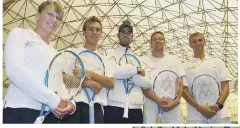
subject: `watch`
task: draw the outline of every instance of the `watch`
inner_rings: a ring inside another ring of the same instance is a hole
[[[140,74],[141,72],[141,71],[140,67],[137,67],[137,74]]]
[[[220,110],[222,109],[224,105],[217,102],[216,104],[217,104]]]

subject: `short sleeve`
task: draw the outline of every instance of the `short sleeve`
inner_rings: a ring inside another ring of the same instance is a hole
[[[223,61],[219,59],[214,59],[215,63],[218,67],[219,73],[219,79],[220,81],[224,81],[231,80],[231,76]]]
[[[179,76],[180,77],[184,77],[186,74],[184,67],[184,66],[181,62],[177,56],[174,56],[175,64],[174,64],[176,69],[175,69],[177,73]]]

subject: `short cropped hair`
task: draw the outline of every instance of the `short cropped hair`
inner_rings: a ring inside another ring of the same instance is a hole
[[[202,35],[204,39],[204,41],[206,41],[203,33],[197,32],[193,33],[192,33],[189,38],[189,45],[191,42],[191,38],[195,36]]]
[[[155,34],[161,34],[163,36],[165,44],[166,42],[165,41],[165,37],[163,33],[164,32],[158,31],[154,32],[151,36],[151,38],[150,42],[152,42],[152,39]]]
[[[84,23],[82,30],[85,31],[86,31],[87,25],[88,23],[93,22],[98,22],[101,26],[101,31],[102,29],[102,24],[99,18],[95,16],[92,16],[88,18]]]

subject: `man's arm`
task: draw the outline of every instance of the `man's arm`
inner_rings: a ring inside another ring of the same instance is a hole
[[[200,106],[193,98],[189,92],[189,91],[188,87],[183,87],[183,95],[182,95],[185,100],[192,106],[197,110],[199,110]]]
[[[127,79],[132,77],[133,76],[137,74],[137,67],[135,67],[130,64],[125,64],[127,65],[117,66],[113,69],[114,78],[117,79]]]
[[[220,96],[217,102],[217,103],[222,104],[224,104],[229,94],[229,81],[222,81],[221,84],[221,89]],[[219,106],[216,104],[212,106],[211,105],[211,109],[217,112],[218,111],[220,110]]]
[[[83,81],[83,85],[89,87],[91,91],[92,91],[96,94],[97,94],[101,91],[102,87],[101,84],[98,83],[91,79],[86,79]]]
[[[153,101],[154,102],[159,106],[163,104],[166,104],[167,103],[167,99],[164,99],[159,97],[155,94],[153,92],[150,88],[146,89],[142,89],[142,91],[144,95],[145,96],[149,99]]]
[[[221,59],[216,58],[214,61],[215,61],[218,70],[219,76],[218,75],[220,82],[221,80],[221,89],[220,96],[217,102],[218,102],[218,104],[224,104],[229,94],[229,82],[232,78],[229,72],[224,63]],[[218,105],[216,104],[214,106],[213,104],[212,110],[219,111],[220,109]]]
[[[132,80],[133,83],[137,86],[143,89],[146,89],[151,88],[151,84],[150,80],[143,76],[139,74],[135,75],[134,75],[131,80]]]
[[[210,106],[202,106],[195,101],[189,92],[188,87],[183,87],[183,98],[193,107],[198,111],[204,116],[207,117],[211,117],[215,115],[216,113],[217,112],[212,110],[208,107]]]
[[[175,100],[173,101],[177,101],[175,102],[180,103],[180,100],[182,96],[183,92],[183,78],[181,76],[180,81],[175,81],[180,83],[176,83],[179,84],[180,88],[177,96]]]
[[[88,70],[85,71],[86,75],[85,79],[92,80],[91,84],[92,83],[93,84],[92,87],[94,88],[96,88],[94,87],[99,88],[99,83],[101,86],[102,87],[109,88],[113,88],[114,84],[114,82],[113,78],[101,75],[92,71]],[[73,73],[75,77],[81,77],[81,69],[79,68],[75,68],[74,70],[73,68]],[[88,84],[83,84],[86,85]],[[96,82],[93,82],[94,81]]]
[[[223,104],[224,104],[229,94],[229,81],[222,81],[221,84],[221,93],[219,94],[221,94],[219,98],[218,103]]]
[[[86,70],[86,76],[89,80],[89,78],[94,81],[98,83],[103,87],[108,88],[113,88],[114,86],[114,79],[111,77],[104,76],[89,70]]]

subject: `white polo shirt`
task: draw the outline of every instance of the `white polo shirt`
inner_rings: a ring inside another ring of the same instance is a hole
[[[5,60],[5,69],[7,75],[11,81],[11,82],[4,100],[5,102],[5,107],[18,108],[29,108],[37,110],[41,110],[41,103],[45,104],[51,108],[56,108],[60,101],[60,97],[53,92],[58,92],[62,97],[67,98],[69,97],[67,91],[63,85],[63,83],[59,85],[51,85],[47,88],[44,84],[44,79],[45,73],[52,59],[57,52],[54,48],[52,44],[47,45],[41,38],[41,37],[32,30],[28,29],[15,28],[10,32],[6,41],[5,48],[5,54],[4,52]],[[46,107],[46,111],[50,108]]]
[[[102,88],[100,92],[95,96],[94,103],[98,103],[104,106],[108,105],[107,104],[107,90],[106,88]],[[97,52],[99,51],[93,51],[101,57],[103,62],[104,62],[105,68],[105,76],[112,77],[113,77],[112,73],[111,68],[108,64],[108,61],[105,56],[102,56],[102,55]],[[95,67],[94,66],[96,60],[91,60],[94,59],[89,57],[80,58],[84,61],[83,62],[85,67],[85,69],[91,70]],[[89,104],[89,102],[86,94],[84,90],[82,89],[75,98],[75,102],[83,102]],[[81,48],[69,48],[68,50],[74,51],[77,54],[87,49],[83,47]],[[87,91],[90,95],[92,98],[93,92],[88,88],[86,88]],[[74,93],[75,93],[77,89],[78,88],[74,88],[69,92]]]
[[[186,78],[188,85],[189,90],[191,90],[193,79],[194,81],[194,78],[202,74],[207,74],[212,76],[215,77],[218,82],[221,83],[221,81],[226,81],[231,80],[231,77],[227,69],[224,64],[220,59],[216,58],[212,58],[206,55],[204,59],[201,62],[200,58],[193,58],[187,62],[185,64]],[[187,119],[190,120],[207,120],[203,115],[190,105],[188,103],[188,114]],[[228,106],[227,104],[224,104],[224,107],[211,119],[213,120],[221,118],[230,117],[229,113]]]
[[[142,86],[145,88],[149,88],[150,86],[150,81],[146,79],[146,78],[139,75],[137,75],[137,67],[131,66],[132,65],[119,66],[118,63],[120,58],[125,54],[126,48],[121,46],[122,45],[118,45],[118,48],[114,49],[116,50],[111,49],[107,51],[109,59],[110,59],[113,64],[113,60],[114,61],[116,65],[115,66],[113,69],[114,79],[115,79],[114,84],[114,88],[109,90],[108,97],[108,105],[110,106],[114,106],[124,108],[125,100],[126,95],[125,90],[123,83],[123,79],[133,77],[132,81],[136,84],[131,91],[129,97],[128,95],[129,101],[129,108],[132,109],[141,109],[141,107],[143,104],[143,95],[140,86]],[[131,54],[132,54],[131,50],[129,48],[126,53]]]
[[[173,55],[165,55],[164,57],[160,58],[156,58],[151,55],[147,55],[149,56],[145,56],[141,57],[141,60],[144,64],[145,72],[147,77],[150,79],[151,83],[151,89],[153,89],[153,86],[154,80],[157,75],[160,71],[167,70],[171,70],[177,73],[179,77],[184,77],[186,74],[184,70],[184,66],[183,65],[180,61],[178,57]],[[154,102],[146,97],[145,96],[144,111],[144,123],[156,123],[156,121],[158,113],[158,105]],[[180,104],[170,111],[166,112],[163,113],[161,121],[163,123],[183,123],[182,114],[180,110]],[[185,82],[183,85],[186,86],[187,86]]]

